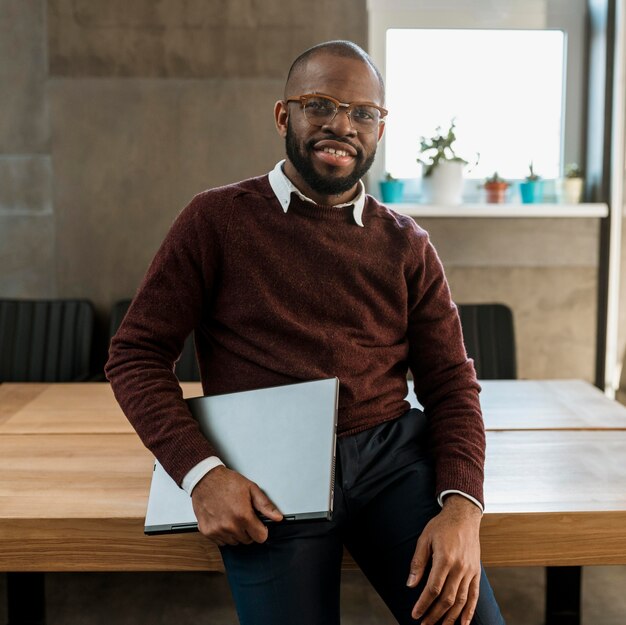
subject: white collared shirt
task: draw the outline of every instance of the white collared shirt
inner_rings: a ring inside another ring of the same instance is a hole
[[[313,204],[318,204],[303,194],[289,179],[285,174],[283,170],[285,160],[281,160],[269,174],[269,182],[285,213],[288,211],[292,193],[295,193],[302,199]],[[359,192],[355,198],[349,202],[335,205],[335,208],[343,208],[353,206],[353,216],[357,225],[364,227],[363,220],[363,212],[366,198],[364,184],[359,180],[358,185]]]

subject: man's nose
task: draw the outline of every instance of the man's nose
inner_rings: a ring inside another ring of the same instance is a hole
[[[324,126],[331,129],[334,134],[338,136],[353,136],[357,134],[352,126],[349,114],[349,111],[347,107],[339,107],[336,114],[332,120]]]

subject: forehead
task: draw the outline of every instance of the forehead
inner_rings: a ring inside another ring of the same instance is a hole
[[[378,104],[383,105],[380,84],[375,72],[367,63],[361,60],[323,53],[312,56],[297,72],[290,81],[287,87],[287,98],[307,93],[323,93],[334,97],[344,102],[361,101],[371,101]]]

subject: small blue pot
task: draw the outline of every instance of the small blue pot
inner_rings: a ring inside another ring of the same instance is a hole
[[[380,186],[382,199],[384,203],[395,203],[403,201],[402,200],[404,184],[401,180],[391,180],[389,181],[381,181]]]
[[[537,180],[533,181],[520,182],[520,191],[522,203],[541,203],[543,200],[543,180]]]

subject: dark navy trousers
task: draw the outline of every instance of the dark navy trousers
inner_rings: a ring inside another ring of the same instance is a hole
[[[241,625],[340,625],[339,591],[342,555],[345,546],[401,625],[418,623],[411,616],[411,611],[421,592],[427,575],[417,588],[405,587],[418,538],[428,521],[441,510],[436,500],[433,465],[428,453],[425,417],[421,411],[412,409],[399,418],[360,433],[338,439],[333,521],[319,521],[269,524],[269,538],[262,544],[223,546],[221,550]],[[472,625],[504,625],[503,619],[483,569],[480,584],[480,595]]]

